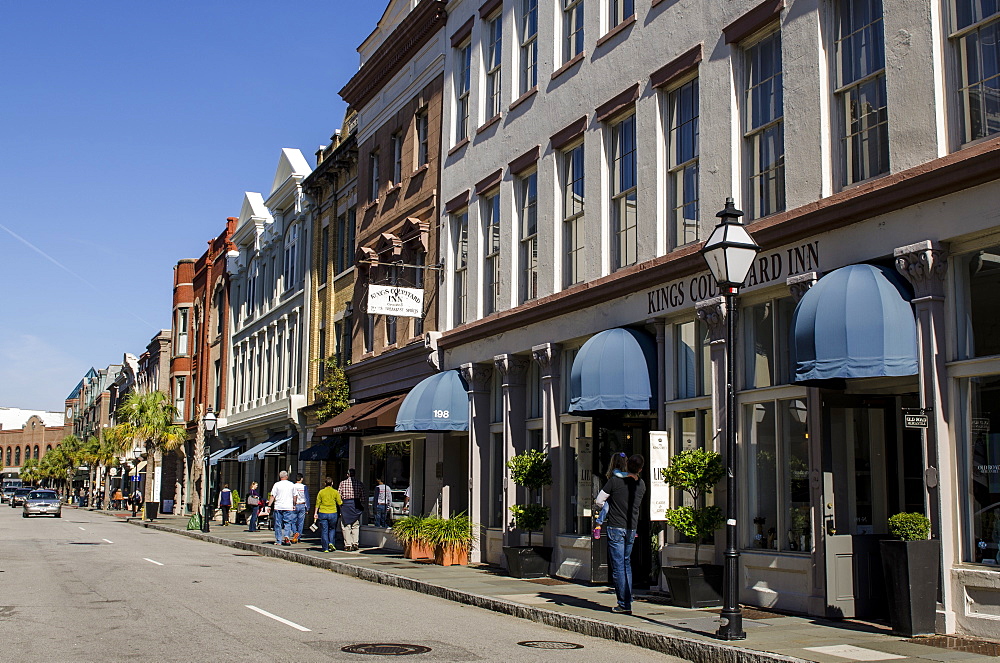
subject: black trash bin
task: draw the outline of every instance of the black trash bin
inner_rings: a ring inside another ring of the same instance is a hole
[[[159,504],[158,502],[145,502],[145,511],[144,520],[155,520],[157,515]]]

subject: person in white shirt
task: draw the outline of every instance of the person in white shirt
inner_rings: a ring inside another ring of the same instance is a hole
[[[306,514],[309,504],[307,486],[303,483],[304,477],[300,472],[294,484],[294,515],[292,528],[291,543],[298,543],[304,528]]]
[[[292,526],[295,513],[294,508],[294,484],[288,480],[288,471],[280,471],[279,476],[279,481],[272,486],[270,493],[271,497],[268,504],[271,509],[275,538],[275,545],[291,546],[290,539]]]
[[[375,527],[380,527],[384,528],[388,526],[387,521],[387,513],[388,509],[391,504],[391,491],[389,486],[385,485],[382,479],[378,478],[375,483],[377,483],[374,496],[375,508]]]

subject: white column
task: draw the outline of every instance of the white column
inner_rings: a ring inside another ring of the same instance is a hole
[[[565,522],[563,511],[567,500],[560,498],[552,498],[552,496],[568,496],[576,486],[563,486],[563,473],[559,471],[563,464],[563,448],[560,442],[560,387],[561,345],[546,343],[532,347],[533,358],[540,365],[543,417],[543,444],[548,453],[555,469],[552,484],[545,501],[551,508],[550,526],[544,536],[543,545],[550,546],[555,545],[555,537],[560,530],[559,524]]]
[[[526,432],[525,425],[526,403],[525,375],[530,361],[527,357],[510,354],[494,356],[495,367],[502,374],[503,406],[504,461],[526,449]],[[513,504],[527,499],[526,491],[517,489],[510,478],[508,473],[504,473],[507,477],[505,483],[505,495],[504,508],[506,513]],[[509,545],[520,545],[511,535],[509,528],[505,527],[505,540],[514,541]]]
[[[488,524],[489,485],[491,437],[490,430],[490,385],[492,374],[492,367],[487,364],[466,363],[462,365],[460,370],[468,386],[469,410],[469,512],[471,520],[483,524]],[[470,562],[481,562],[487,544],[486,527],[482,526],[478,545],[471,553]]]

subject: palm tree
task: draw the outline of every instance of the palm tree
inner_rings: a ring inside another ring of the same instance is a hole
[[[31,457],[23,462],[20,468],[19,475],[20,479],[27,485],[32,485],[41,478],[41,469],[39,466],[39,462]]]
[[[110,504],[110,491],[109,468],[118,465],[119,458],[125,453],[126,442],[118,425],[103,430],[102,439],[95,455],[95,462],[101,466],[104,479],[104,495],[103,504]]]
[[[120,423],[122,439],[131,441],[134,445],[143,444],[147,451],[147,475],[145,502],[154,502],[154,481],[157,456],[165,451],[171,451],[182,445],[187,437],[185,427],[173,424],[179,411],[170,401],[168,395],[162,392],[139,389],[128,394],[117,410],[117,418]]]

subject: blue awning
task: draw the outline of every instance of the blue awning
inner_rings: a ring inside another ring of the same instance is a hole
[[[238,462],[245,462],[256,459],[260,460],[264,458],[265,454],[288,442],[292,437],[283,437],[273,438],[265,442],[260,443],[238,456]]]
[[[328,438],[304,450],[299,453],[299,460],[306,461],[317,461],[335,459],[346,459],[348,450],[348,440],[340,436]]]
[[[854,378],[916,375],[918,370],[917,335],[909,288],[895,272],[879,266],[857,264],[838,269],[824,276],[806,293],[797,306],[792,321],[791,357],[795,372],[794,383],[820,385],[827,381]]]
[[[580,349],[573,362],[570,379],[570,411],[631,410],[650,410],[655,408],[656,378],[656,341],[645,333],[631,328],[615,328],[598,333],[589,339]]]
[[[395,431],[467,431],[469,423],[469,404],[466,383],[456,370],[448,370],[431,376],[421,381],[407,394],[400,407],[396,417]]]
[[[217,465],[221,459],[222,460],[234,452],[239,450],[240,447],[237,446],[220,450],[213,453],[209,456],[209,464],[212,466]]]

